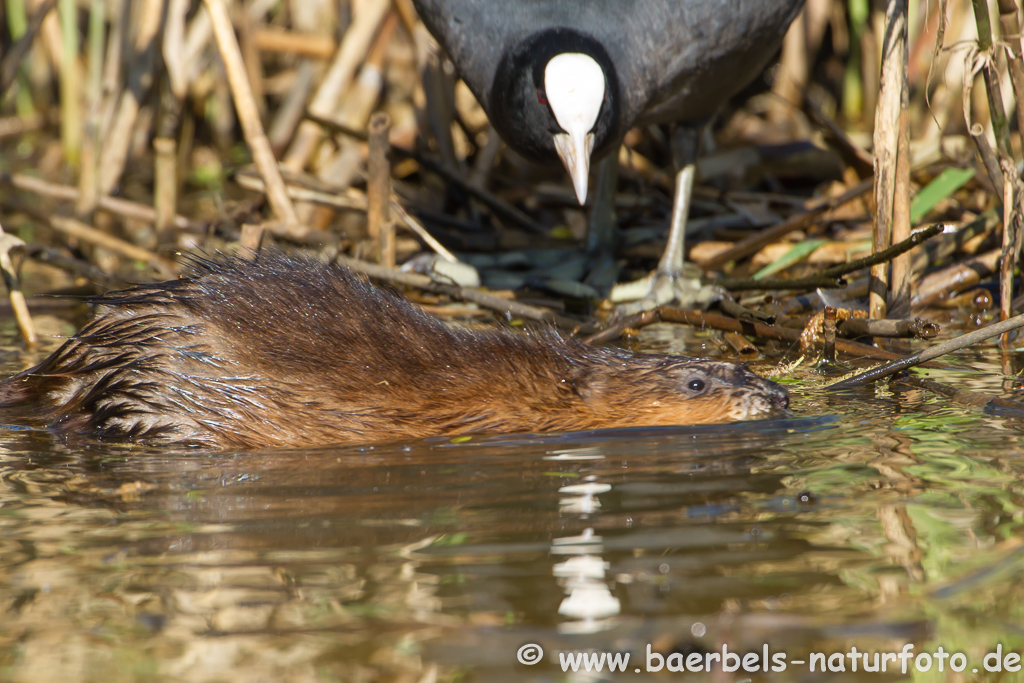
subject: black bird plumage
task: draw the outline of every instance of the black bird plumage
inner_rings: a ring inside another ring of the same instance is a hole
[[[555,53],[584,52],[595,58],[605,72],[607,84],[606,98],[595,128],[595,158],[611,150],[632,126],[647,123],[679,122],[699,125],[713,114],[724,101],[748,84],[765,66],[778,49],[787,27],[803,5],[803,0],[507,0],[502,2],[474,0],[413,0],[423,20],[453,60],[457,70],[478,99],[503,139],[518,152],[537,161],[550,161],[555,155],[551,134],[560,130],[543,97],[543,67]]]

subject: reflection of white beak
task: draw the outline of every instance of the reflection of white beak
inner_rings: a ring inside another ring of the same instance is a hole
[[[585,203],[587,194],[590,159],[594,144],[593,130],[604,99],[605,89],[605,77],[598,63],[588,55],[577,53],[563,53],[551,58],[545,69],[545,90],[548,101],[557,122],[565,132],[553,135],[556,150],[571,177],[576,195],[581,205]]]

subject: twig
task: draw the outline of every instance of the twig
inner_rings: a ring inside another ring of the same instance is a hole
[[[45,219],[57,231],[95,245],[106,248],[130,259],[142,261],[155,267],[161,277],[168,279],[176,275],[177,269],[174,263],[148,250],[116,237],[75,219],[56,215],[51,215]]]
[[[928,275],[919,282],[911,303],[913,308],[921,308],[979,283],[982,279],[994,272],[1001,257],[1001,249],[995,249],[979,255],[967,261],[955,264],[944,269]]]
[[[367,228],[378,263],[393,268],[396,261],[394,225],[390,217],[391,171],[387,155],[389,145],[390,119],[388,113],[378,112],[371,117],[369,125],[369,138],[367,192]]]
[[[564,317],[552,311],[508,300],[476,289],[436,283],[428,276],[415,273],[406,273],[394,268],[390,268],[339,255],[337,262],[355,271],[360,272],[372,277],[425,290],[430,292],[444,294],[458,300],[469,301],[502,314],[539,322],[553,323],[566,330],[584,332],[591,332],[595,329],[593,325]]]
[[[810,208],[803,212],[796,214],[778,225],[740,240],[729,249],[699,264],[706,269],[713,269],[731,261],[735,261],[755,253],[763,247],[784,237],[795,230],[802,229],[824,214],[860,197],[872,189],[874,179],[868,178],[848,190],[838,197],[819,200]]]
[[[488,191],[468,182],[456,173],[445,167],[443,163],[413,150],[408,150],[392,144],[391,150],[400,156],[413,159],[423,168],[440,176],[444,180],[457,186],[489,208],[493,213],[529,232],[540,235],[548,235],[548,230],[510,204]],[[327,129],[361,140],[368,140],[366,134],[341,125],[334,121],[309,113],[306,117]]]
[[[610,341],[620,336],[625,329],[642,327],[659,321],[686,324],[701,328],[710,328],[782,341],[799,342],[802,331],[778,325],[770,326],[755,321],[740,321],[720,314],[706,313],[664,306],[624,318],[612,326],[585,339],[589,344]],[[900,358],[898,354],[868,345],[842,339],[836,339],[836,348],[845,353],[878,359],[889,359]]]
[[[359,65],[365,58],[375,36],[392,4],[386,0],[371,0],[361,4],[353,22],[345,33],[335,58],[309,106],[309,111],[321,117],[329,117],[336,107],[339,100],[351,83]],[[297,172],[305,166],[322,137],[321,128],[312,121],[303,121],[284,160],[285,167]]]
[[[1012,315],[1013,285],[1013,275],[1017,260],[1017,255],[1014,245],[1017,241],[1017,234],[1020,229],[1020,217],[1017,211],[1017,203],[1014,198],[1019,195],[1021,188],[1016,169],[1011,161],[1005,157],[999,160],[1004,180],[1003,191],[1003,221],[1002,244],[1000,263],[1000,318],[1007,321]],[[1000,346],[1005,349],[1010,345],[1009,333],[1002,335]]]
[[[294,231],[299,239],[304,236],[305,228],[301,225],[286,189],[268,140],[262,126],[257,105],[250,86],[240,50],[224,0],[204,0],[209,13],[214,34],[225,69],[245,139],[252,152],[254,161],[266,185],[268,200],[278,218],[284,222],[289,232]]]
[[[58,184],[23,174],[12,174],[0,173],[0,185],[9,185],[20,190],[64,201],[77,202],[81,192],[75,187]],[[121,198],[109,196],[100,196],[96,206],[102,210],[125,217],[155,224],[157,220],[157,212],[153,207]],[[175,215],[173,221],[174,226],[179,229],[195,232],[201,231],[204,226],[180,215]]]
[[[945,224],[934,224],[925,228],[915,231],[907,238],[881,251],[866,257],[828,268],[821,272],[822,277],[840,277],[858,270],[888,261],[896,256],[903,254],[925,241],[944,232]]]
[[[770,325],[776,324],[776,316],[749,308],[738,303],[727,297],[718,301],[718,307],[725,313],[737,319],[742,319],[755,320]]]
[[[975,144],[994,188],[1001,188],[1003,185],[1003,178],[998,160],[985,134],[984,127],[979,123],[973,123],[969,130],[970,136]]]
[[[829,386],[827,389],[832,390],[855,388],[949,353],[954,352],[1003,333],[1024,327],[1024,313],[1001,322],[993,324],[975,331],[933,346],[926,349],[875,368]]]

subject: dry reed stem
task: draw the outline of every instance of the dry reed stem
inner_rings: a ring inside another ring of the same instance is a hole
[[[1021,193],[1021,186],[1016,169],[1010,159],[1002,158],[1001,165],[1004,180],[1003,191],[1003,221],[1002,244],[1000,263],[1000,318],[1005,321],[1012,316],[1013,286],[1013,276],[1018,254],[1014,246],[1019,243],[1020,221],[1016,199]],[[1005,349],[1010,348],[1011,342],[1009,333],[1005,333],[1000,340],[1000,346]]]
[[[268,200],[275,214],[285,225],[289,232],[294,231],[297,238],[305,237],[306,228],[300,224],[289,196],[269,142],[263,130],[256,101],[251,90],[240,50],[224,0],[205,0],[219,52],[223,61],[244,137],[253,155],[253,160],[266,185]]]
[[[330,58],[337,48],[335,41],[328,37],[301,33],[273,27],[262,27],[253,32],[253,41],[256,48],[261,51],[287,53],[299,56],[322,60]]]
[[[66,235],[112,251],[130,259],[144,262],[154,267],[162,278],[169,279],[175,276],[178,270],[174,263],[148,250],[111,235],[104,231],[75,219],[56,215],[51,215],[47,220],[54,229]]]
[[[824,214],[860,197],[872,189],[873,179],[868,178],[845,192],[837,198],[826,198],[818,201],[805,211],[794,215],[777,225],[740,240],[727,250],[698,265],[708,271],[732,261],[736,261],[755,253],[765,246],[782,238],[794,231],[805,227]]]
[[[906,96],[907,42],[907,0],[887,0],[882,49],[881,88],[875,114],[874,141],[875,199],[876,207],[873,237],[873,251],[882,251],[893,242],[895,224],[900,223],[905,235],[909,235],[909,201],[897,203],[897,192],[909,192],[909,178],[905,182],[899,173],[909,174],[909,163],[899,164],[900,139],[907,119],[901,113]],[[885,318],[887,309],[886,292],[889,287],[889,264],[879,264],[871,268],[871,283],[869,287],[869,313],[872,318]],[[907,287],[904,281],[900,287]]]
[[[1001,35],[1009,55],[1007,62],[1007,68],[1016,103],[1015,107],[1018,126],[1018,135],[1024,134],[1024,65],[1022,61],[1024,57],[1024,44],[1022,44],[1021,28],[1016,0],[998,0],[998,7],[1000,18]]]
[[[912,308],[917,309],[930,305],[955,293],[973,286],[995,271],[1002,255],[1002,249],[994,249],[963,262],[958,263],[926,276],[918,282],[911,302]]]
[[[24,246],[24,242],[15,236],[6,234],[0,225],[0,269],[7,288],[11,308],[20,332],[28,347],[36,346],[38,339],[29,310],[9,254],[12,248]]]
[[[310,105],[309,112],[324,118],[332,118],[339,100],[348,89],[360,64],[364,59],[379,28],[390,8],[390,0],[365,0],[359,7],[359,11],[345,34],[337,54]],[[295,138],[284,160],[285,166],[294,171],[303,170],[323,136],[322,128],[306,119],[300,126]]]
[[[64,201],[77,202],[80,196],[80,191],[74,187],[49,182],[35,177],[22,174],[5,175],[0,173],[0,183],[8,183],[17,189]],[[158,215],[153,207],[117,197],[100,196],[97,203],[98,209],[128,218],[156,224]],[[198,230],[201,225],[183,216],[178,215],[173,218],[173,225],[179,230]]]
[[[385,112],[377,112],[371,117],[369,125],[369,144],[367,194],[367,228],[378,262],[389,267],[394,267],[396,259],[394,225],[390,216],[391,178],[391,170],[387,155],[389,148],[390,117]]]
[[[120,93],[120,98],[114,109],[114,117],[106,132],[101,151],[99,169],[99,190],[101,195],[109,195],[120,180],[127,162],[132,136],[141,105],[153,83],[156,64],[156,41],[162,22],[162,0],[145,0],[137,4],[142,5],[133,49],[129,50],[132,67],[129,72],[127,82],[129,87]],[[125,22],[126,11],[120,22]]]
[[[239,255],[245,258],[252,258],[259,251],[265,230],[263,226],[252,224],[243,224],[241,227],[241,235],[239,241]]]
[[[175,139],[162,137],[153,139],[153,147],[155,152],[154,165],[154,204],[156,212],[156,229],[158,233],[165,237],[173,227],[174,218],[176,214],[177,186],[177,147]]]

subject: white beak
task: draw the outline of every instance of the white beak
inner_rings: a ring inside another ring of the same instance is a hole
[[[581,206],[585,203],[588,188],[590,157],[594,144],[594,135],[592,131],[597,120],[605,95],[605,76],[599,64],[590,56],[580,53],[563,53],[551,58],[545,69],[545,90],[548,102],[559,125],[566,132],[553,135],[556,150],[571,177],[576,195]]]

